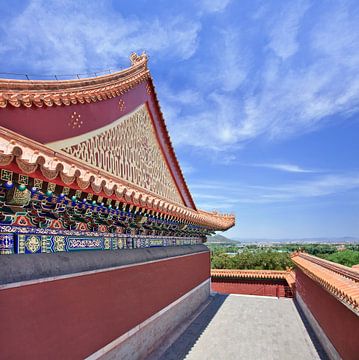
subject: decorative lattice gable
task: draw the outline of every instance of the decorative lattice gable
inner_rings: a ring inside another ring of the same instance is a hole
[[[101,128],[70,139],[55,142],[47,145],[57,150],[60,150],[77,159],[145,189],[170,200],[180,203],[183,203],[182,199],[173,179],[162,152],[156,137],[155,130],[146,106],[142,105],[131,113],[106,126]]]

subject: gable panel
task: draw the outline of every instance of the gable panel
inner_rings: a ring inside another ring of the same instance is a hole
[[[131,113],[117,120],[111,124],[101,128],[76,137],[48,144],[51,148],[62,151],[69,155],[86,163],[168,199],[183,204],[181,196],[176,186],[158,143],[151,119],[146,106],[142,105]]]

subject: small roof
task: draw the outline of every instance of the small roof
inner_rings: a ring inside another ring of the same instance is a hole
[[[281,271],[282,270],[250,270],[246,269],[242,270],[236,269],[211,269],[211,277],[228,278],[238,279],[241,278],[266,279],[282,279],[286,280],[289,286],[292,286],[295,282],[295,276],[294,272],[290,269]]]
[[[301,252],[296,252],[291,255],[292,261],[308,276],[313,280],[321,285],[324,289],[330,293],[354,312],[359,315],[359,272],[351,268],[338,264]]]

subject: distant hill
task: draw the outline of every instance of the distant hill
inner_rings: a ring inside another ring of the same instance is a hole
[[[348,236],[344,237],[335,237],[301,238],[274,239],[252,238],[238,238],[230,239],[222,235],[217,234],[212,236],[207,236],[207,244],[225,244],[230,245],[269,244],[267,245],[274,244],[294,243],[311,244],[320,244],[318,243],[332,244],[359,243],[359,237],[352,237]]]
[[[219,244],[238,245],[239,243],[238,241],[234,240],[232,240],[222,235],[217,234],[212,236],[207,236],[207,244]]]
[[[267,244],[286,243],[328,243],[326,244],[333,243],[359,243],[359,238],[355,237],[351,237],[347,236],[348,237],[331,237],[309,238],[298,238],[276,239],[257,239],[253,238],[251,239],[235,238],[242,243],[253,244],[260,244],[267,243]]]

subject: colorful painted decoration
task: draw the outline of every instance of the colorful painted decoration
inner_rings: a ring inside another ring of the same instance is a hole
[[[25,191],[26,189],[26,185],[22,184],[20,184],[18,188],[20,192],[21,191]]]
[[[201,238],[182,238],[143,236],[121,235],[109,236],[105,236],[101,233],[93,233],[90,237],[91,232],[87,232],[84,236],[78,235],[82,232],[71,231],[75,235],[62,235],[70,231],[50,231],[42,228],[42,231],[30,233],[24,232],[20,234],[15,233],[0,233],[0,254],[11,254],[15,253],[20,254],[52,253],[59,252],[68,252],[84,250],[90,251],[93,250],[116,250],[137,248],[160,247],[172,246],[191,245],[203,243]],[[0,227],[0,231],[4,230]]]
[[[13,181],[7,181],[5,184],[6,189],[12,189],[14,185],[12,182]]]
[[[0,236],[0,255],[3,255],[10,254],[14,253],[14,234],[10,233],[1,233]]]

